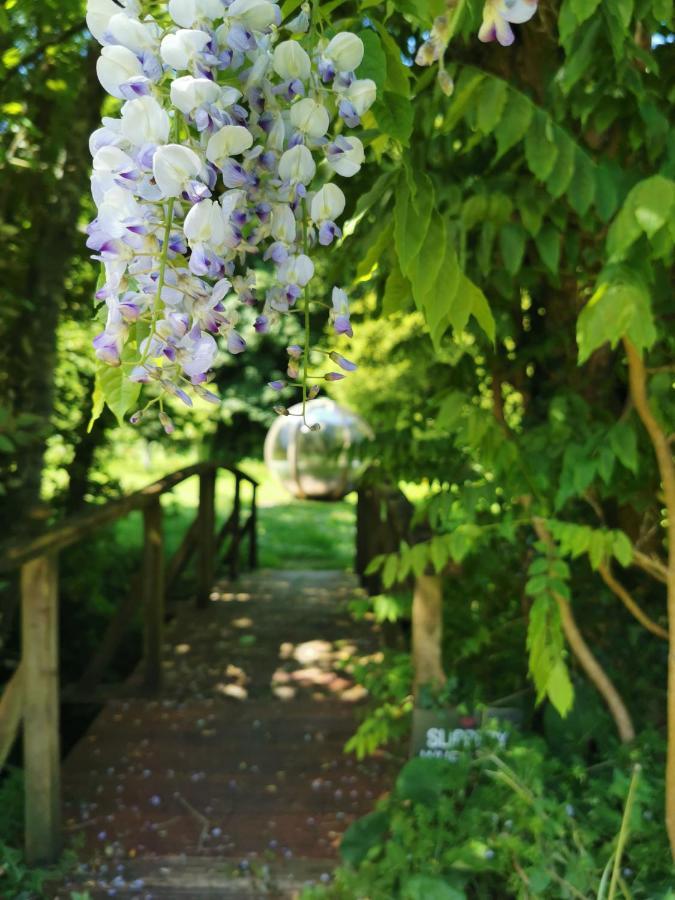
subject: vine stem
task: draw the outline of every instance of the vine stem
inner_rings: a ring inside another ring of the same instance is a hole
[[[162,292],[164,285],[168,259],[168,252],[174,213],[174,198],[169,198],[166,209],[166,215],[158,274],[157,289],[154,300],[147,347],[141,358],[139,365],[143,365],[149,357],[151,343],[162,306]],[[177,111],[173,124],[173,136],[178,144],[180,138],[180,124]]]
[[[303,292],[304,311],[304,337],[303,360],[302,385],[302,411],[303,423],[307,426],[306,416],[309,357],[310,333],[310,322],[309,295],[308,286],[306,285]],[[302,225],[303,247],[303,253],[309,257],[308,222],[306,200],[303,200],[303,220]]]
[[[636,411],[650,439],[656,458],[660,475],[667,514],[667,562],[665,570],[669,634],[667,706],[666,816],[666,826],[672,854],[675,860],[675,466],[666,433],[654,414],[647,391],[647,373],[641,353],[630,339],[624,338],[623,343],[627,358],[630,394]]]
[[[638,780],[641,768],[637,763],[634,767],[624,810],[613,863],[611,880],[609,889],[608,900],[614,900],[619,882],[621,862],[625,845],[627,841],[631,814]]]

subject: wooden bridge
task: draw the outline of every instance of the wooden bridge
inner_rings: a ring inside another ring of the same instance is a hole
[[[93,898],[109,896],[171,898],[293,896],[303,882],[328,879],[342,832],[354,818],[369,811],[388,782],[388,767],[381,760],[358,765],[341,752],[355,725],[354,707],[364,695],[348,674],[348,661],[377,651],[378,639],[373,627],[354,626],[345,606],[358,587],[353,576],[342,572],[257,571],[256,482],[238,469],[204,462],[175,473],[138,492],[67,520],[33,541],[8,547],[0,561],[0,572],[21,567],[22,660],[0,699],[0,766],[4,762],[22,725],[26,795],[25,854],[32,863],[54,862],[65,843],[79,842],[82,864],[69,883],[54,884],[50,896],[68,899],[71,888],[87,889]],[[127,598],[123,599],[77,685],[60,687],[58,652],[58,552],[136,509],[144,513],[143,567]],[[172,559],[164,560],[161,496],[189,477],[199,477],[199,512]],[[98,686],[140,602],[143,606],[144,656],[140,667],[123,686]],[[101,713],[61,766],[59,746],[59,700],[106,700]],[[167,615],[166,591],[193,556],[197,555],[195,604],[175,604]],[[214,486],[219,469],[235,479],[233,508],[218,528]],[[251,571],[242,577],[237,570],[243,554]],[[226,563],[227,579],[216,580],[220,562]],[[244,502],[244,484],[251,496]]]

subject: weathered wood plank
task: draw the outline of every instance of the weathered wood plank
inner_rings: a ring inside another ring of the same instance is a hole
[[[3,767],[16,738],[21,722],[23,711],[23,679],[21,666],[19,666],[6,686],[0,698],[0,772]]]
[[[32,864],[53,862],[59,855],[61,844],[61,811],[59,721],[58,618],[58,561],[54,554],[30,561],[23,566],[21,574],[22,629],[23,724],[25,784],[25,844],[27,861]]]
[[[144,542],[142,584],[142,592],[144,608],[144,649],[145,687],[153,693],[161,688],[162,674],[162,651],[165,611],[164,562],[164,545],[161,501],[158,495],[153,504],[144,510]]]
[[[228,466],[221,466],[216,462],[202,462],[175,472],[134,493],[101,506],[95,506],[54,526],[38,537],[28,541],[10,542],[0,547],[0,572],[12,571],[31,559],[56,551],[85,539],[96,529],[111,523],[132,511],[142,509],[153,503],[158,496],[172,489],[177,485],[188,478],[203,472],[214,472],[219,468],[227,470],[252,484],[256,484],[254,479],[235,468]]]
[[[204,608],[208,606],[210,593],[212,589],[215,569],[216,542],[215,527],[215,470],[203,472],[200,476],[198,524],[198,544],[199,552],[197,566],[197,608]]]

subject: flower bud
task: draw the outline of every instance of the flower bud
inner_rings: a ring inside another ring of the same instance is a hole
[[[112,0],[87,0],[86,19],[87,26],[92,34],[99,43],[103,43],[111,20],[114,16],[121,13],[130,17],[137,17],[140,12],[138,0],[128,0],[122,8]]]
[[[341,189],[336,185],[332,183],[327,183],[314,195],[311,205],[311,218],[316,222],[320,222],[328,220],[333,221],[339,217],[343,212],[345,207],[345,196]]]
[[[226,159],[232,156],[239,155],[252,146],[253,142],[253,137],[247,128],[237,125],[226,125],[210,137],[206,150],[206,159],[219,165]]]
[[[191,207],[184,221],[184,234],[190,245],[202,243],[210,244],[214,249],[219,247],[224,243],[226,232],[225,222],[220,204],[216,201],[205,199]]]
[[[304,82],[309,77],[311,69],[311,62],[308,55],[298,42],[289,40],[276,45],[273,56],[273,68],[282,79],[289,80],[298,79]]]
[[[355,371],[357,369],[357,365],[344,357],[340,354],[335,351],[333,351],[329,354],[329,358],[340,366],[343,370],[351,372]]]
[[[320,392],[320,387],[317,383],[309,387],[308,394],[308,399],[312,400],[316,398]]]
[[[352,105],[357,114],[361,116],[368,111],[375,101],[377,91],[375,82],[370,79],[357,79],[351,83],[343,95]]]
[[[168,114],[152,96],[145,96],[126,102],[121,110],[121,133],[129,142],[137,145],[148,144],[164,144],[168,138],[171,124]]]
[[[358,172],[365,158],[362,142],[357,138],[351,136],[347,139],[340,136],[327,149],[327,163],[336,173],[345,177],[351,177]]]
[[[350,32],[340,32],[330,41],[324,52],[325,56],[333,61],[335,68],[339,71],[354,71],[360,64],[364,55],[364,46],[362,40],[356,35]]]
[[[452,95],[454,91],[454,81],[445,69],[439,69],[437,76],[437,83],[442,92],[448,97]]]
[[[123,46],[115,45],[103,47],[96,67],[98,79],[106,92],[119,99],[125,99],[121,86],[125,84],[134,78],[140,78],[144,75],[141,63],[137,56],[130,50]]]
[[[268,387],[276,391],[280,391],[286,386],[286,382],[282,380],[275,380],[268,383]]]
[[[341,380],[345,378],[345,375],[337,372],[329,372],[323,376],[326,381],[333,382]]]
[[[284,152],[280,160],[278,169],[280,178],[285,181],[292,183],[300,183],[306,185],[313,179],[316,171],[316,165],[309,149],[303,145],[298,145]]]
[[[210,38],[206,32],[200,30],[182,29],[177,32],[166,35],[162,40],[160,47],[160,54],[163,61],[168,65],[179,71],[187,69],[195,58],[203,51]]]
[[[294,242],[296,237],[297,227],[295,216],[291,208],[286,204],[275,204],[272,209],[271,220],[271,233],[275,240],[290,244]]]
[[[274,24],[278,24],[279,12],[278,6],[266,0],[234,0],[224,13],[227,18],[235,18],[242,22],[247,28],[257,31],[262,31]]]
[[[189,148],[176,144],[169,144],[156,149],[153,158],[153,176],[164,197],[179,197],[188,181],[199,176],[203,165],[196,153]]]
[[[308,3],[303,3],[301,10],[296,17],[289,21],[286,25],[287,30],[293,33],[304,33],[308,31],[310,26],[310,8]]]
[[[206,78],[197,78],[187,75],[178,78],[173,81],[170,89],[171,103],[182,112],[187,115],[191,114],[194,110],[203,105],[213,103],[220,98],[222,88],[215,82]]]
[[[330,118],[328,112],[324,106],[312,99],[306,98],[298,101],[291,107],[290,119],[295,128],[312,138],[319,138],[324,136],[328,130],[330,123]]]
[[[276,414],[282,416],[289,416],[289,411],[285,406],[281,405],[276,405],[272,408]]]
[[[169,416],[162,410],[159,414],[159,420],[164,429],[167,434],[171,434],[175,431],[175,427]]]

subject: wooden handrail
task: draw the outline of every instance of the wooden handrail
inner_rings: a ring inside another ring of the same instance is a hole
[[[0,770],[4,764],[21,724],[23,728],[25,784],[26,857],[29,863],[47,863],[55,861],[61,846],[59,739],[58,554],[61,549],[91,537],[92,532],[136,510],[142,510],[144,525],[142,567],[137,586],[121,604],[106,631],[101,645],[78,685],[80,691],[94,687],[116,650],[138,605],[142,604],[144,647],[144,690],[156,693],[161,686],[163,631],[166,614],[166,574],[180,572],[197,550],[197,604],[200,609],[207,605],[215,571],[220,536],[215,535],[215,486],[218,469],[229,471],[235,476],[234,508],[225,526],[232,539],[228,559],[232,576],[237,572],[240,541],[246,536],[249,541],[249,562],[253,567],[257,561],[256,522],[256,481],[238,468],[205,461],[173,473],[132,494],[85,511],[51,527],[37,538],[6,544],[0,551],[0,573],[21,567],[22,652],[19,667],[0,693]],[[193,475],[200,478],[198,514],[171,562],[165,560],[161,495]],[[253,486],[250,517],[242,526],[240,486],[244,480]]]
[[[213,462],[202,462],[172,473],[140,490],[102,505],[92,507],[83,512],[70,517],[56,524],[34,539],[12,542],[0,546],[0,573],[12,571],[31,559],[60,550],[90,536],[92,531],[115,521],[133,511],[143,509],[152,504],[157,497],[169,491],[188,478],[221,469],[232,472],[237,478],[245,480],[257,487],[258,483],[251,477],[237,468]]]

